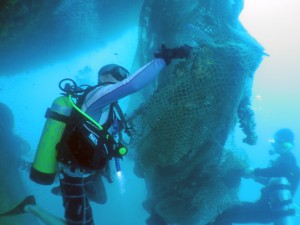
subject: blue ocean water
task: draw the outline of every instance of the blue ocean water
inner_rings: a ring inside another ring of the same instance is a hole
[[[300,110],[300,91],[299,87],[300,80],[299,76],[300,66],[297,60],[300,53],[300,46],[297,40],[300,36],[299,30],[295,30],[294,21],[299,21],[300,17],[297,15],[296,8],[300,6],[298,1],[291,0],[283,2],[281,1],[267,1],[249,0],[245,2],[244,10],[239,18],[249,32],[258,42],[262,44],[269,56],[265,58],[256,72],[253,87],[253,105],[255,112],[257,125],[258,141],[257,145],[252,147],[244,146],[253,164],[253,167],[265,167],[271,158],[268,153],[271,147],[268,140],[272,139],[274,132],[278,129],[286,127],[292,129],[295,133],[295,148],[293,149],[299,164],[300,160],[299,144],[300,138],[299,114]],[[244,180],[240,195],[241,199],[250,201],[254,199],[258,198],[261,186],[251,180]],[[298,190],[294,199],[296,204],[300,205],[300,191]],[[300,224],[300,218],[296,217],[294,223]]]
[[[296,28],[295,21],[300,21],[294,14],[295,1],[265,1],[266,7],[262,5],[261,0],[247,0],[241,16],[241,20],[252,35],[264,46],[266,51],[270,56],[265,58],[255,74],[253,89],[253,105],[256,116],[258,139],[257,145],[251,147],[241,143],[242,135],[238,127],[235,136],[237,144],[241,147],[246,149],[253,167],[262,167],[268,164],[269,158],[268,152],[270,146],[268,141],[276,130],[283,127],[289,127],[296,133],[295,153],[300,162],[299,144],[300,136],[299,116],[300,112],[300,80],[299,76],[300,64],[297,60],[300,53],[299,38],[299,32]],[[38,141],[45,121],[44,116],[45,109],[50,106],[59,91],[57,84],[60,79],[67,77],[75,78],[79,82],[96,84],[96,79],[95,75],[100,67],[108,63],[116,63],[131,69],[138,40],[137,39],[138,27],[132,26],[122,33],[119,38],[87,52],[76,53],[62,61],[53,62],[50,64],[32,68],[10,77],[0,77],[0,101],[5,103],[12,108],[16,121],[16,133],[20,135],[30,143],[32,150],[24,158],[29,161],[33,159]],[[122,181],[115,175],[115,182],[111,184],[105,183],[108,193],[108,202],[104,205],[99,205],[92,203],[96,224],[118,225],[129,224],[144,224],[147,214],[142,207],[142,202],[146,195],[146,191],[143,180],[136,177],[132,172],[133,163],[126,158],[122,163],[123,175]],[[24,181],[28,188],[28,193],[34,193],[38,202],[41,206],[57,216],[63,217],[63,209],[60,197],[53,196],[50,192],[51,187],[34,184],[27,177],[27,172],[23,171]],[[243,180],[240,196],[242,200],[254,201],[259,195],[260,186],[252,181]],[[300,193],[298,192],[294,201],[300,205]],[[126,108],[126,100],[122,103]]]

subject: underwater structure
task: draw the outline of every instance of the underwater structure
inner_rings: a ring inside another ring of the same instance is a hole
[[[57,62],[80,52],[92,51],[97,47],[105,45],[107,42],[116,39],[131,26],[135,25],[138,17],[142,1],[138,0],[130,0],[130,5],[127,0],[92,0],[88,1],[80,0],[63,0],[41,1],[29,0],[25,1],[19,0],[4,0],[0,2],[0,58],[2,63],[0,69],[0,76],[9,76],[15,73],[23,72],[42,65],[46,65]]]
[[[170,47],[176,47],[180,45],[187,44],[194,47],[192,55],[188,60],[173,61],[159,77],[156,83],[134,97],[131,106],[136,108],[130,119],[134,136],[131,144],[134,149],[135,173],[146,180],[147,192],[147,198],[144,203],[144,208],[150,213],[155,213],[161,216],[167,223],[182,225],[203,225],[214,220],[218,213],[237,201],[237,191],[239,187],[239,175],[247,166],[247,162],[234,145],[227,144],[238,124],[245,134],[244,142],[252,146],[256,141],[254,113],[251,109],[251,91],[254,74],[260,63],[264,54],[262,46],[247,32],[238,19],[239,15],[243,8],[243,0],[175,0],[144,0],[140,18],[139,43],[136,58],[140,66],[149,61],[152,57],[153,52],[163,43]],[[135,103],[141,99],[143,103],[138,108]]]
[[[13,132],[14,126],[14,117],[12,112],[10,108],[4,103],[0,102],[0,119],[1,117],[0,126],[0,171],[1,171],[0,178],[1,185],[0,186],[0,212],[7,211],[13,205],[15,204],[25,197],[28,193],[21,172],[22,169],[26,169],[26,164],[22,159],[22,155],[27,151],[29,151],[29,144]],[[0,225],[19,225],[30,224],[34,225],[38,224],[37,220],[27,215],[19,215],[21,216],[7,217],[0,217]]]

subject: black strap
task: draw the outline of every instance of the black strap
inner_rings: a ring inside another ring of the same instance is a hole
[[[119,116],[121,121],[123,125],[124,131],[130,138],[132,135],[130,131],[130,129],[128,125],[128,123],[122,110],[117,101],[114,105],[114,109],[115,107],[117,114],[118,112],[118,116]]]
[[[69,118],[66,129],[64,130],[68,130],[65,132],[67,133],[81,121],[83,120],[83,116],[74,108],[73,108],[69,117]],[[85,89],[83,93],[77,99],[76,106],[79,108],[81,108],[87,95],[98,86],[89,86],[89,87]]]
[[[99,82],[98,86],[102,86],[111,84],[115,84],[117,82],[105,82],[101,83],[103,82]]]
[[[102,126],[103,128],[107,130],[111,127],[114,122],[114,113],[113,106],[114,108],[114,103],[113,103],[111,104],[110,104],[108,116],[106,121]]]
[[[58,113],[54,111],[49,108],[47,108],[47,110],[45,114],[45,118],[48,118],[56,120],[61,122],[68,123],[70,119],[69,116],[66,116]]]
[[[90,86],[84,90],[83,94],[77,99],[77,101],[76,105],[80,108],[81,108],[87,95],[93,90],[98,87],[100,86],[98,85],[94,86]]]

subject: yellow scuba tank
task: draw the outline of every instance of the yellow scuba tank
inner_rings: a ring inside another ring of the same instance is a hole
[[[66,126],[66,122],[72,111],[72,106],[67,96],[60,96],[54,100],[52,104],[50,109],[48,108],[46,115],[47,120],[46,121],[43,130],[31,169],[30,174],[30,178],[35,182],[41,184],[52,184],[55,178],[57,170],[57,157],[56,145],[60,140],[63,134],[64,130]]]

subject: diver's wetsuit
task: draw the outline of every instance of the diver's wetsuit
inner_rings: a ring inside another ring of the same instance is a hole
[[[164,59],[158,58],[153,60],[144,66],[135,73],[122,81],[116,83],[98,87],[88,93],[81,109],[102,125],[108,120],[110,104],[141,89],[157,76],[166,65]],[[88,178],[94,174],[94,172],[89,173],[88,171],[81,170],[78,168],[71,168],[61,164],[61,174],[60,184],[63,198],[63,202],[65,209],[65,218],[68,225],[94,225],[92,212],[87,195],[87,181],[91,181]]]
[[[105,86],[101,86],[92,91],[88,94],[82,107],[83,111],[84,111],[94,119],[102,124],[101,113],[106,106],[139,90],[146,86],[149,82],[155,78],[166,65],[163,59],[158,58],[153,60],[140,69],[135,73],[122,81],[117,83]]]
[[[89,184],[86,181],[87,177],[74,177],[67,175],[63,172],[61,172],[61,176],[60,183],[63,199],[63,205],[65,208],[65,218],[68,225],[94,225],[92,211],[87,194],[86,188]]]
[[[274,211],[271,207],[269,195],[270,191],[269,187],[264,187],[261,191],[261,197],[258,201],[254,202],[241,202],[240,204],[232,206],[217,217],[213,225],[231,225],[234,223],[272,223],[276,219],[283,216],[293,215],[295,213],[293,209],[285,212]],[[297,164],[295,156],[289,151],[280,155],[276,161],[270,167],[261,169],[254,169],[254,175],[260,177],[270,178],[275,177],[286,177],[290,184],[290,190],[293,197],[298,187],[300,173]]]
[[[278,158],[270,167],[261,169],[257,169],[253,172],[255,176],[268,177],[285,177],[287,178],[289,182],[291,187],[290,189],[293,196],[294,196],[298,186],[300,177],[299,172],[299,167],[298,167],[296,159],[292,152],[288,151],[279,156]]]

